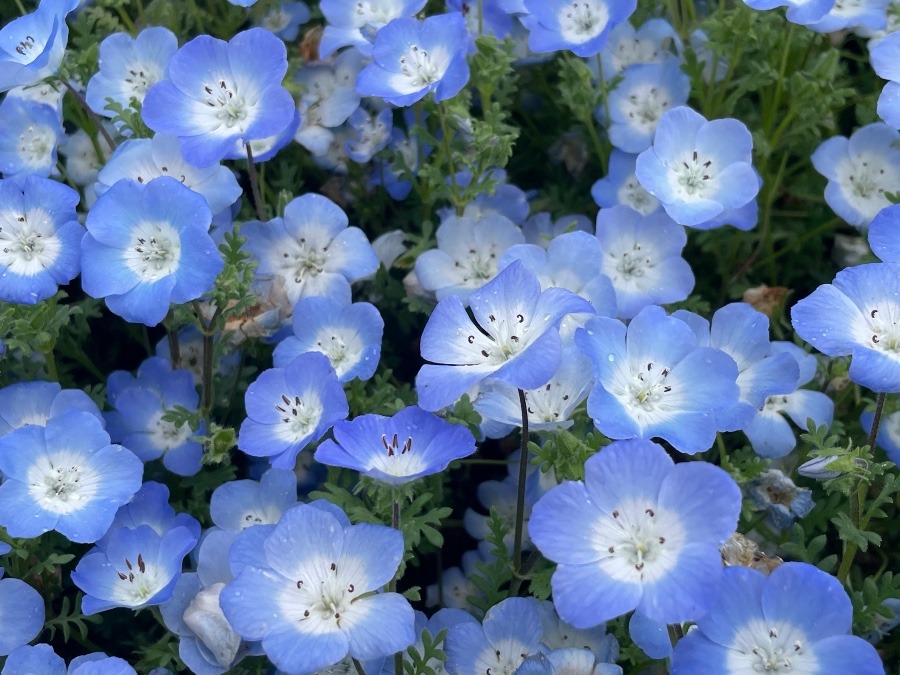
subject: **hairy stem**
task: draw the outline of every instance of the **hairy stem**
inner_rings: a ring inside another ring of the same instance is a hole
[[[521,566],[522,543],[524,524],[525,494],[528,460],[528,415],[526,397],[524,390],[518,389],[522,420],[521,431],[521,452],[518,477],[513,556],[513,569],[516,576],[521,572]]]

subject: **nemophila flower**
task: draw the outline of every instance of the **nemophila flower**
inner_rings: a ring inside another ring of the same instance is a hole
[[[20,673],[40,673],[44,675],[66,675],[66,668],[64,660],[55,653],[50,645],[41,643],[33,646],[24,645],[14,650],[7,659],[2,670],[2,675],[16,675]]]
[[[211,219],[210,210],[205,199],[173,178],[163,177],[144,184],[129,180],[119,181],[94,204],[86,219],[87,234],[82,241],[82,286],[87,294],[96,298],[104,298],[111,311],[128,321],[153,326],[161,322],[168,311],[170,303],[184,303],[198,298],[211,288],[224,263],[212,239],[207,232]]]
[[[438,606],[463,610],[473,614],[476,608],[470,603],[469,597],[483,598],[484,594],[471,580],[474,575],[478,573],[476,564],[486,561],[479,549],[463,552],[460,567],[451,567],[444,569],[437,583],[427,586],[425,590],[425,606],[430,607]]]
[[[281,83],[287,70],[286,50],[283,41],[262,28],[252,28],[237,34],[228,43],[205,35],[198,36],[179,49],[170,60],[167,78],[158,82],[147,91],[142,110],[143,120],[154,131],[177,136],[186,161],[199,166],[210,166],[225,157],[237,141],[247,142],[276,135],[292,122],[295,102]]]
[[[740,207],[753,200],[760,189],[751,162],[752,138],[746,126],[737,119],[708,120],[688,107],[682,106],[668,110],[659,121],[652,146],[640,154],[636,161],[636,174],[642,186],[659,200],[670,217],[682,225],[696,225],[712,219],[727,210]]]
[[[563,288],[577,294],[591,303],[594,314],[613,317],[616,313],[616,294],[610,279],[597,265],[603,254],[600,243],[597,238],[585,232],[568,232],[559,235],[549,242],[545,249],[533,244],[521,244],[510,247],[500,258],[499,265],[501,269],[517,260],[537,278],[543,288]]]
[[[11,89],[6,93],[6,98],[18,98],[35,103],[47,105],[56,110],[58,118],[62,121],[63,115],[63,99],[66,89],[62,83],[50,81],[43,81],[32,85],[22,86]]]
[[[564,675],[568,673],[583,673],[587,675],[622,675],[623,671],[621,666],[602,662],[589,650],[581,648],[563,648],[543,652],[528,657],[516,671],[516,675]]]
[[[499,258],[511,246],[524,243],[524,236],[520,228],[508,218],[498,214],[489,214],[481,217],[467,216],[449,216],[443,219],[436,232],[438,248],[426,251],[417,257],[415,269],[418,280],[423,289],[434,292],[439,301],[454,294],[465,300],[471,292],[476,290],[495,277],[500,269]]]
[[[135,38],[126,33],[113,33],[101,41],[99,49],[99,69],[88,82],[85,92],[85,99],[93,111],[99,115],[112,118],[117,114],[108,107],[111,101],[125,109],[131,107],[131,100],[135,99],[141,105],[148,90],[165,76],[170,59],[178,49],[178,39],[169,29],[159,26],[152,26],[142,30]]]
[[[101,652],[77,657],[70,662],[66,675],[137,675],[137,671],[123,659],[116,657],[110,657]]]
[[[884,450],[890,460],[896,464],[900,464],[900,411],[883,415],[877,432],[876,441],[876,445]],[[874,411],[866,411],[861,414],[860,423],[866,433],[870,433],[874,417]]]
[[[551,601],[543,601],[538,604],[538,609],[542,624],[543,632],[541,643],[550,650],[575,649],[588,651],[600,662],[613,663],[619,658],[619,646],[616,637],[610,633],[606,633],[606,627],[603,623],[587,629],[580,629],[561,619]]]
[[[426,4],[426,0],[364,0],[354,3],[348,3],[341,0],[321,0],[320,9],[327,22],[319,45],[319,57],[324,59],[342,47],[353,46],[358,52],[367,57],[372,56],[374,37],[386,24],[395,19],[411,17],[421,11]]]
[[[639,153],[647,149],[652,144],[656,128],[662,116],[667,110],[686,104],[690,89],[690,78],[681,70],[679,60],[668,59],[662,63],[640,64],[625,69],[621,82],[610,92],[608,99],[609,121],[608,136],[613,146],[627,153]]]
[[[730,357],[717,349],[702,347],[692,330],[677,318],[668,317],[659,306],[648,306],[634,317],[627,328],[620,321],[601,317],[592,319],[576,332],[575,341],[592,362],[597,382],[588,399],[588,413],[602,433],[616,439],[662,437],[682,453],[704,452],[713,444],[718,427],[718,415],[735,405],[739,395],[737,366]]]
[[[127,449],[111,443],[100,421],[91,414],[75,410],[52,417],[45,426],[28,425],[9,433],[0,440],[0,469],[7,480],[0,486],[0,523],[12,537],[36,537],[50,530],[56,530],[72,541],[81,543],[94,542],[103,536],[120,506],[129,501],[141,485],[143,466],[138,458]]]
[[[464,17],[459,12],[431,16],[422,21],[404,18],[395,19],[380,29],[376,35],[372,51],[373,61],[360,72],[356,82],[357,91],[364,96],[377,96],[397,106],[408,106],[423,98],[430,92],[434,92],[434,100],[438,102],[455,97],[468,81],[470,75],[466,55],[469,38]]]
[[[294,199],[286,205],[283,218],[275,218],[265,223],[253,221],[244,224],[241,233],[247,237],[246,248],[259,262],[257,276],[269,275],[283,280],[285,293],[292,305],[303,297],[322,295],[338,299],[344,297],[346,284],[375,273],[378,266],[378,259],[364,233],[357,227],[348,227],[348,218],[339,206],[324,196],[310,193]]]
[[[875,648],[861,638],[849,634],[852,621],[851,601],[838,580],[810,564],[789,562],[779,566],[767,577],[755,570],[739,566],[726,568],[720,585],[708,612],[696,621],[697,627],[676,643],[671,665],[672,675],[691,675],[702,672],[714,672],[732,675],[749,672],[780,671],[806,672],[812,675],[840,672],[868,675],[882,674],[884,670]]]
[[[676,59],[683,49],[682,43],[677,33],[667,20],[659,18],[654,18],[644,22],[637,31],[628,21],[618,24],[611,30],[606,44],[600,54],[604,77],[609,80],[632,65],[640,64],[663,63],[672,59]]]
[[[210,514],[215,525],[226,530],[240,531],[255,525],[277,523],[283,513],[297,502],[297,478],[291,471],[272,468],[266,471],[259,481],[245,480],[230,481],[221,485],[213,492],[210,502]]]
[[[893,145],[900,140],[900,133],[885,124],[875,123],[857,129],[850,137],[833,137],[823,142],[812,154],[812,163],[816,170],[828,179],[825,191],[825,200],[836,214],[855,227],[866,228],[875,215],[891,203],[884,194],[895,189],[900,182],[900,150]]]
[[[526,392],[526,407],[530,430],[550,430],[570,427],[573,423],[572,416],[575,410],[587,397],[593,383],[590,363],[573,344],[563,349],[559,368],[547,384]],[[521,424],[521,406],[517,389],[510,384],[497,380],[488,380],[480,387],[473,405],[484,421],[496,422],[490,429],[483,429],[487,437],[504,437]]]
[[[791,310],[792,324],[798,335],[828,356],[853,356],[848,374],[852,381],[877,392],[900,392],[900,305],[897,300],[900,289],[900,265],[889,263],[873,263],[845,269],[838,272],[833,283],[820,286],[810,295],[798,302]]]
[[[391,138],[392,126],[392,109],[388,107],[375,114],[361,107],[355,110],[348,120],[351,130],[351,138],[345,143],[345,150],[349,158],[358,163],[368,163],[375,154],[386,147]]]
[[[292,141],[300,126],[301,120],[299,111],[294,109],[291,120],[285,128],[276,134],[262,138],[245,141],[238,139],[233,142],[231,149],[225,155],[225,159],[245,159],[248,154],[248,148],[252,153],[255,163],[262,163],[272,158]]]
[[[68,29],[65,17],[79,5],[78,0],[42,0],[36,11],[12,20],[0,30],[0,91],[6,91],[14,87],[33,84],[55,73],[62,59],[68,37]]]
[[[23,178],[28,175],[47,177],[56,172],[57,146],[65,137],[63,128],[54,108],[46,105],[16,98],[6,98],[0,105],[0,170],[6,178]]]
[[[161,535],[147,524],[132,528],[123,527],[109,533],[105,547],[95,547],[80,560],[71,576],[75,585],[85,593],[82,604],[83,614],[90,615],[115,607],[137,608],[161,604],[171,598],[175,584],[181,573],[183,560],[197,543],[196,535],[184,527],[175,527]]]
[[[230,623],[244,639],[261,640],[265,653],[278,668],[289,673],[307,673],[328,667],[349,655],[356,659],[375,659],[403,650],[415,641],[413,611],[407,600],[395,592],[376,592],[393,578],[403,557],[403,540],[400,532],[383,526],[364,524],[347,526],[330,513],[310,505],[298,505],[285,513],[264,542],[254,561],[243,568],[237,578],[222,591],[219,602]]]
[[[644,216],[624,205],[600,210],[597,217],[595,234],[603,254],[598,259],[598,269],[611,280],[616,296],[617,315],[622,318],[632,318],[646,306],[685,300],[694,286],[694,276],[688,263],[680,255],[688,240],[683,228],[661,212]]]
[[[376,158],[373,172],[370,178],[369,186],[374,187],[382,184],[393,200],[404,200],[412,190],[412,183],[409,178],[417,173],[420,163],[420,156],[419,143],[415,136],[409,136],[401,129],[393,127],[390,140],[384,157]],[[422,154],[426,155],[430,153],[430,147],[424,146]]]
[[[886,9],[890,0],[858,0],[854,2],[844,2],[836,1],[830,11],[823,16],[821,20],[807,25],[810,30],[822,33],[831,33],[848,28],[859,28],[871,30],[883,30],[887,24]]]
[[[446,5],[449,12],[460,12],[465,18],[468,32],[473,38],[482,35],[491,35],[502,41],[513,31],[514,19],[503,6],[504,0],[483,0],[477,3],[472,3],[466,0],[447,0]]]
[[[593,308],[586,300],[564,289],[552,288],[541,291],[539,281],[518,260],[506,268],[492,281],[468,297],[475,322],[471,320],[458,296],[449,296],[438,303],[425,327],[421,340],[422,357],[432,362],[421,367],[416,379],[419,405],[426,410],[437,410],[453,403],[472,386],[488,377],[505,381],[518,388],[529,390],[546,384],[558,367],[561,345],[557,327],[562,319],[569,313],[593,313]]]
[[[721,350],[735,361],[739,372],[737,380],[740,391],[738,403],[720,416],[720,425],[726,430],[744,429],[763,406],[768,396],[791,394],[796,388],[800,369],[792,355],[778,351],[772,353],[769,338],[769,321],[767,316],[745,303],[730,303],[716,311],[711,322],[695,314],[681,309],[672,315],[688,324],[697,336],[699,344]]]
[[[593,234],[594,227],[589,218],[581,214],[570,214],[562,216],[554,220],[549,212],[540,212],[534,214],[527,219],[522,226],[522,231],[526,243],[536,245],[546,249],[552,240],[556,237],[563,234],[578,231]]]
[[[796,519],[806,517],[814,506],[810,489],[799,487],[787,476],[780,469],[770,469],[763,472],[747,485],[747,495],[757,507],[767,513],[766,522],[772,527],[778,530],[789,528]]]
[[[527,194],[519,187],[507,182],[507,175],[504,170],[493,169],[487,175],[482,176],[482,180],[490,179],[494,183],[493,191],[485,190],[481,192],[465,206],[463,216],[479,219],[492,214],[498,214],[504,216],[517,225],[522,226],[530,212],[530,207]],[[472,174],[467,171],[459,171],[455,177],[456,183],[460,188],[468,186],[472,180]],[[449,207],[437,210],[442,221],[455,214],[452,208]]]
[[[188,423],[177,426],[163,419],[164,415],[178,406],[194,413],[199,408],[199,395],[194,385],[193,375],[188,370],[174,370],[167,361],[159,357],[150,357],[139,367],[137,379],[127,384],[113,395],[113,388],[109,387],[110,402],[114,409],[107,417],[110,436],[131,450],[144,462],[161,459],[165,468],[178,475],[187,476],[194,475],[200,470],[203,450]],[[197,431],[202,435],[204,426]]]
[[[474,675],[490,669],[493,673],[514,673],[527,656],[539,653],[543,630],[538,608],[539,602],[532,598],[513,597],[502,601],[488,610],[481,625],[467,622],[451,627],[442,647],[447,655],[446,670],[453,675]]]
[[[835,0],[744,0],[746,5],[757,10],[767,10],[779,7],[787,7],[786,17],[789,21],[801,25],[810,25],[818,22],[835,7]]]
[[[106,535],[96,542],[98,547],[104,547],[111,533],[123,527],[136,528],[142,525],[148,525],[161,536],[175,527],[184,527],[198,540],[201,530],[199,522],[188,513],[177,513],[169,503],[170,492],[166,485],[153,481],[146,481],[129,502],[118,509]]]
[[[231,169],[217,164],[204,168],[197,168],[183,159],[177,138],[163,134],[157,134],[151,139],[132,139],[120,144],[98,174],[95,192],[98,197],[104,194],[120,180],[128,179],[145,184],[157,178],[169,176],[205,198],[212,214],[218,214],[232,205],[243,193]]]
[[[66,159],[66,171],[69,177],[79,187],[86,188],[93,185],[101,168],[111,155],[113,150],[105,139],[102,134],[98,135],[97,141],[103,156],[102,161],[94,145],[94,140],[82,129],[77,129],[74,134],[69,135],[59,148],[60,152]],[[92,187],[85,191],[85,207],[89,208],[95,200]]]
[[[40,633],[44,625],[45,613],[43,598],[35,589],[19,579],[6,578],[0,580],[0,621],[3,621],[4,628],[0,635],[0,656],[6,656],[15,649],[30,642]]]
[[[333,428],[334,440],[327,439],[316,450],[315,459],[323,464],[353,469],[376,480],[396,486],[445,470],[451,461],[471,455],[475,450],[475,440],[470,431],[463,426],[449,423],[415,406],[410,406],[389,417],[372,414],[359,416],[351,421],[338,421]]]
[[[823,424],[830,426],[833,418],[834,403],[830,397],[823,392],[799,388],[811,381],[816,374],[817,364],[815,356],[807,353],[801,348],[789,342],[772,342],[771,354],[787,354],[795,360],[799,367],[796,389],[785,394],[768,396],[762,408],[756,411],[752,421],[742,429],[755,452],[765,458],[775,458],[785,456],[796,446],[796,438],[785,416],[801,429],[806,431],[808,419],[812,419],[817,428]]]
[[[309,21],[311,14],[309,8],[304,2],[279,0],[281,1],[274,6],[264,15],[259,20],[260,27],[273,33],[286,42],[291,42],[296,39],[299,33],[299,26]]]
[[[302,122],[295,134],[295,140],[315,155],[324,155],[335,134],[332,130],[343,124],[360,104],[360,97],[355,88],[356,77],[363,67],[364,57],[356,50],[347,50],[338,55],[332,63],[316,63],[303,65],[297,72],[296,80],[302,91],[298,104]]]
[[[873,39],[869,44],[870,60],[873,69],[878,76],[888,81],[884,87],[878,100],[877,109],[878,115],[893,128],[900,128],[900,69],[897,65],[900,54],[900,36],[895,30],[876,43]]]
[[[339,381],[327,358],[318,352],[309,352],[298,357],[285,368],[275,368],[264,371],[247,389],[245,401],[248,416],[241,425],[237,446],[251,456],[268,457],[275,468],[292,469],[298,454],[306,444],[317,440],[337,421],[345,418],[349,411],[346,397]]]
[[[872,251],[878,258],[887,263],[900,263],[900,205],[892,205],[882,210],[873,218],[868,231],[868,241]]]
[[[628,207],[644,216],[654,213],[660,209],[660,202],[640,184],[635,173],[637,156],[625,153],[617,149],[613,149],[610,155],[607,176],[595,182],[591,189],[591,194],[595,202],[602,208],[609,208],[619,205]]]
[[[425,654],[425,646],[423,640],[426,632],[431,639],[429,643],[434,644],[436,638],[444,631],[444,641],[437,643],[442,645],[446,638],[446,633],[456,625],[465,624],[479,625],[477,621],[470,612],[452,608],[443,608],[438,611],[429,619],[420,611],[415,611],[415,629],[416,641],[410,648],[421,656]],[[434,671],[435,675],[443,675],[447,673],[445,661],[432,657],[426,660],[426,665]],[[414,661],[410,658],[408,650],[403,653],[404,663],[412,665]]]
[[[712,602],[722,569],[719,547],[735,530],[741,506],[741,493],[729,475],[715,466],[697,461],[676,466],[661,447],[649,441],[636,439],[611,444],[585,462],[585,481],[566,482],[550,490],[534,507],[528,527],[533,542],[543,555],[559,564],[552,578],[553,600],[560,617],[578,628],[588,628],[635,609],[651,619],[668,623],[697,619]]]
[[[525,6],[529,12],[526,25],[530,31],[528,45],[533,52],[549,52],[567,49],[582,57],[594,56],[605,46],[612,28],[628,19],[636,7],[636,0],[624,0],[616,3],[605,0],[525,0]]]
[[[743,231],[748,231],[752,229],[757,225],[759,210],[758,200],[755,198],[743,206],[723,211],[721,214],[701,223],[691,226],[698,230],[710,230],[729,225]],[[762,185],[762,177],[757,173],[757,182],[760,188]]]
[[[15,430],[28,425],[45,426],[50,419],[70,411],[80,411],[92,414],[103,425],[103,417],[96,404],[84,391],[76,389],[62,389],[58,382],[31,381],[15,383],[0,389],[0,438]]]
[[[79,246],[85,232],[77,220],[76,208],[79,201],[79,193],[64,184],[34,175],[29,175],[17,180],[0,180],[0,300],[33,305],[54,295],[61,284],[66,284],[78,275],[80,267]]]

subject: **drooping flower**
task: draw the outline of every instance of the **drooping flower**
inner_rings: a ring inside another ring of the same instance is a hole
[[[539,281],[517,260],[503,270],[494,280],[469,296],[469,303],[476,322],[471,320],[458,296],[450,296],[439,302],[424,329],[421,341],[422,356],[431,363],[421,367],[416,379],[420,406],[426,410],[437,410],[453,403],[473,385],[489,377],[505,381],[520,389],[533,389],[546,384],[558,367],[561,345],[557,327],[565,315],[572,313],[593,313],[593,308],[586,300],[566,290],[554,288],[541,291]]]
[[[247,416],[241,426],[238,438],[238,447],[251,456],[268,457],[275,468],[293,469],[298,454],[309,442],[317,440],[337,421],[346,417],[349,411],[346,396],[328,359],[318,352],[309,352],[298,357],[285,368],[275,368],[264,371],[248,388],[245,397]]]
[[[751,163],[752,138],[746,126],[737,119],[708,120],[688,107],[674,107],[664,114],[657,127],[652,146],[639,155],[636,162],[636,174],[642,186],[659,200],[671,218],[682,225],[697,225],[716,217],[728,210],[741,207],[753,200],[760,188]]]
[[[636,0],[524,0],[528,13],[526,26],[530,31],[528,45],[533,52],[549,52],[567,49],[582,57],[588,57],[597,54],[605,45],[612,29],[627,20],[636,8]]]
[[[398,485],[442,471],[454,460],[471,455],[475,450],[475,439],[465,426],[451,424],[415,406],[410,406],[389,417],[372,414],[357,417],[351,421],[338,421],[333,428],[334,440],[327,440],[316,449],[315,459],[323,464],[353,469],[374,479],[393,485]]]
[[[245,640],[261,640],[266,655],[281,670],[293,673],[308,673],[333,665],[348,655],[363,660],[387,656],[404,649],[415,641],[413,611],[407,600],[395,592],[378,593],[393,577],[403,557],[403,540],[400,532],[383,526],[364,524],[347,526],[330,513],[310,505],[298,505],[285,512],[280,521],[265,538],[253,558],[221,592],[219,602],[228,621]]]
[[[44,600],[36,590],[21,580],[13,578],[0,579],[0,619],[5,627],[0,633],[0,656],[5,656],[17,648],[30,642],[40,633],[44,625],[45,615]]]
[[[677,318],[668,317],[659,306],[648,306],[636,315],[627,328],[620,321],[601,317],[592,319],[576,332],[575,341],[592,362],[597,382],[588,399],[588,412],[601,432],[614,439],[662,437],[682,453],[704,452],[713,444],[718,427],[718,415],[738,403],[739,388],[736,382],[738,371],[735,362],[720,350],[700,346],[698,339],[688,326]]]
[[[289,92],[281,84],[287,69],[286,47],[281,40],[262,28],[251,28],[238,34],[227,43],[206,35],[195,38],[178,50],[170,60],[167,78],[158,82],[147,91],[142,110],[143,119],[153,131],[177,136],[185,159],[196,166],[209,166],[224,158],[238,141],[246,142],[275,136],[292,122],[294,115],[294,102]]]
[[[588,628],[636,609],[651,619],[669,623],[697,619],[713,600],[722,569],[719,547],[734,532],[741,507],[741,492],[729,475],[713,465],[697,462],[675,465],[661,447],[647,440],[637,440],[614,442],[586,461],[584,481],[566,482],[550,490],[533,508],[528,528],[536,547],[558,566],[552,578],[553,600],[561,618],[578,628]]]
[[[464,17],[459,12],[431,16],[422,21],[410,18],[395,19],[379,30],[376,35],[372,51],[373,61],[360,72],[356,82],[357,91],[364,96],[377,96],[396,106],[409,106],[433,91],[435,101],[439,102],[456,96],[469,80],[469,68],[466,57],[469,38]]]
[[[52,417],[45,426],[28,425],[12,432],[0,439],[0,469],[6,479],[0,487],[0,523],[12,537],[35,537],[50,530],[56,530],[72,541],[84,543],[97,541],[107,530],[118,508],[130,500],[140,487],[143,467],[139,459],[127,449],[111,443],[99,420],[91,414],[75,410]]]
[[[319,57],[323,59],[342,47],[353,46],[364,56],[371,56],[373,48],[372,43],[375,36],[386,24],[395,19],[411,17],[421,11],[427,0],[364,0],[354,3],[348,3],[343,0],[320,0],[320,10],[327,21],[319,46]]]
[[[68,28],[65,17],[79,5],[78,0],[42,0],[35,12],[16,18],[0,29],[0,91],[6,91],[14,87],[33,84],[56,73],[63,56],[68,38]]]
[[[796,519],[806,517],[814,506],[810,489],[799,487],[779,469],[770,468],[763,472],[747,485],[748,496],[760,509],[767,513],[766,522],[772,527],[779,530],[789,528]]]
[[[33,304],[55,295],[59,285],[67,283],[77,276],[80,269],[79,246],[85,231],[77,220],[76,208],[79,200],[79,194],[66,185],[30,174],[20,180],[0,180],[0,299],[9,302]]]
[[[153,326],[163,321],[171,303],[183,303],[198,298],[210,289],[224,262],[214,242],[207,232],[211,219],[210,210],[205,199],[173,178],[163,177],[144,184],[129,180],[119,181],[95,203],[86,220],[87,234],[82,241],[82,285],[86,293],[96,298],[105,298],[109,309],[128,321]]]
[[[809,564],[789,562],[779,566],[767,577],[755,570],[738,566],[725,568],[722,581],[707,613],[696,621],[697,627],[676,644],[672,660],[672,675],[693,675],[700,672],[713,672],[731,675],[748,672],[793,671],[819,675],[842,672],[858,675],[882,675],[884,668],[874,647],[860,638],[849,634],[852,621],[852,609],[849,597],[836,579]]]

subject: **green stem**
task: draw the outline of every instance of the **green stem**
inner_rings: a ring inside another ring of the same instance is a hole
[[[352,658],[352,662],[356,671],[358,675],[366,675],[365,671],[360,663],[356,658]]]
[[[59,375],[55,356],[54,352],[54,348],[51,347],[49,350],[43,353],[47,370],[48,376],[51,381],[59,382]]]
[[[170,312],[164,323],[167,333],[169,347],[170,359],[173,369],[179,369],[181,366],[181,360],[180,345],[177,326],[174,325],[172,313]]]
[[[138,32],[136,27],[133,21],[129,15],[125,11],[123,7],[119,6],[116,9],[119,17],[128,30],[132,35],[136,34]]]
[[[258,176],[250,142],[245,144],[247,154],[248,174],[251,185],[251,190],[254,204],[258,220],[262,222],[267,221],[265,207],[261,194]]]
[[[399,531],[400,529],[400,504],[397,495],[397,489],[392,486],[391,493],[391,527]],[[402,651],[398,651],[394,656],[394,673],[397,675],[402,675],[403,671],[403,656]],[[398,578],[394,577],[388,584],[388,591],[396,592],[397,586]]]
[[[684,636],[684,633],[681,624],[672,624],[667,626],[667,630],[671,644],[672,644],[673,648],[679,640]]]
[[[521,571],[521,562],[522,544],[524,524],[525,494],[527,476],[528,456],[528,414],[525,390],[518,389],[522,421],[521,430],[521,452],[519,465],[515,522],[513,556],[513,571],[517,576]]]
[[[22,15],[24,15],[28,13],[21,0],[15,0],[16,4],[17,7],[21,14]]]
[[[87,115],[96,128],[97,132],[101,134],[111,150],[113,150],[118,146],[103,124],[99,116],[90,108],[82,94],[67,80],[61,80],[71,94],[79,106]],[[98,157],[102,160],[103,155],[98,146]]]
[[[446,112],[443,103],[437,104],[439,122],[442,132],[442,150],[447,163],[452,192],[452,197],[457,215],[462,215],[464,210],[464,206],[461,202],[452,153],[451,138]]]

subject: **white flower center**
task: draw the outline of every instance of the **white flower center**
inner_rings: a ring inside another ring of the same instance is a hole
[[[341,624],[342,616],[363,592],[356,588],[356,584],[339,571],[337,563],[320,560],[311,562],[303,567],[302,575],[282,593],[281,604],[284,613],[296,622],[298,630],[308,634],[325,634],[338,632],[344,629]],[[352,565],[354,561],[349,561],[347,565]]]
[[[624,100],[623,107],[628,116],[630,125],[647,132],[655,130],[661,116],[670,107],[669,92],[665,89],[654,85],[642,84],[633,89],[630,95]]]
[[[804,633],[791,625],[775,626],[767,626],[757,620],[743,627],[736,636],[729,653],[728,662],[729,670],[742,671],[750,670],[758,673],[790,672],[794,671],[804,673],[817,672],[819,665],[814,655],[805,650],[806,637]]]
[[[617,198],[620,203],[629,207],[643,215],[648,215],[657,209],[658,205],[658,201],[648,192],[641,186],[634,174],[632,174],[619,189],[617,193]]]
[[[115,594],[117,601],[127,606],[137,606],[143,604],[158,592],[167,583],[168,579],[161,577],[159,568],[152,565],[147,565],[141,553],[138,553],[134,561],[124,557],[124,566],[117,566],[116,573],[120,581],[116,586]]]
[[[37,209],[27,213],[19,213],[12,211],[0,212],[0,266],[4,266],[12,273],[18,276],[29,277],[40,273],[54,265],[62,250],[62,244],[56,233],[50,216],[42,210]]]
[[[189,425],[185,423],[178,427],[171,423],[162,419],[164,412],[160,411],[157,417],[150,426],[150,434],[154,446],[166,452],[174,448],[180,447],[191,439],[193,433]]]
[[[660,46],[653,39],[642,39],[635,37],[620,40],[613,52],[613,62],[618,72],[633,64],[643,64],[658,63],[660,59]]]
[[[400,7],[392,0],[361,0],[356,3],[355,19],[354,20],[357,26],[361,28],[367,26],[377,29],[383,26],[392,20],[400,16]]]
[[[703,199],[710,188],[715,175],[712,170],[713,160],[699,157],[695,149],[689,159],[682,160],[680,164],[673,166],[676,178],[677,185],[683,195],[691,197],[697,196],[698,199]]]
[[[601,33],[607,25],[609,20],[609,14],[606,4],[597,0],[578,0],[567,6],[563,6],[558,17],[561,35],[570,43],[582,43],[595,37]]]
[[[525,349],[530,342],[529,328],[530,320],[526,318],[524,314],[518,313],[512,322],[503,317],[498,321],[494,313],[488,316],[488,325],[483,327],[488,334],[479,333],[468,335],[468,343],[480,349],[481,356],[485,359],[487,364],[498,365],[506,362]]]
[[[279,7],[268,13],[263,19],[261,23],[262,27],[274,33],[277,33],[285,29],[288,25],[291,18],[289,14]]]
[[[179,233],[166,221],[151,222],[143,221],[134,228],[131,241],[123,253],[126,267],[137,275],[143,282],[154,282],[176,272],[180,263],[181,246]]]
[[[38,459],[29,469],[27,478],[29,493],[38,505],[45,510],[62,515],[68,515],[85,507],[94,498],[101,478],[89,467],[85,465],[85,458],[81,454],[68,451],[61,451]]]
[[[355,129],[356,138],[351,142],[350,146],[355,153],[370,156],[375,152],[377,148],[385,143],[388,135],[387,126],[376,116],[370,116]]]
[[[421,89],[439,80],[443,75],[447,65],[446,60],[438,57],[442,55],[433,56],[417,45],[412,45],[400,58],[401,70],[407,79],[409,86]]]
[[[205,101],[206,105],[215,110],[215,116],[228,130],[240,125],[243,130],[243,124],[249,117],[248,104],[238,90],[236,84],[227,82],[223,79],[213,84],[204,85]]]
[[[647,270],[654,268],[655,264],[651,257],[645,255],[642,251],[642,246],[640,242],[635,242],[631,250],[620,251],[610,250],[606,253],[612,260],[612,265],[603,267],[605,272],[614,272],[610,275],[613,281],[620,279],[627,281],[644,276]],[[606,271],[611,266],[612,270]]]
[[[890,203],[885,196],[885,192],[894,190],[900,176],[882,156],[866,152],[850,159],[842,161],[837,170],[842,189],[852,206],[863,214],[867,221]]]
[[[667,412],[667,396],[673,388],[666,383],[670,371],[668,367],[664,367],[649,361],[644,368],[632,373],[632,378],[625,393],[626,404],[632,411],[647,414]]]
[[[359,360],[363,346],[358,334],[353,330],[344,330],[332,328],[327,328],[317,336],[316,349],[327,357],[339,378],[343,377]]]
[[[895,359],[900,359],[900,306],[892,303],[886,303],[876,308],[867,310],[867,324],[871,333],[868,337],[868,343],[872,348],[885,353]]]
[[[375,468],[390,476],[403,477],[413,475],[423,470],[425,466],[420,453],[413,453],[413,438],[409,435],[401,445],[399,435],[395,433],[390,440],[383,434],[381,440],[385,452],[375,456],[370,468]]]
[[[162,78],[162,72],[158,63],[151,62],[137,62],[130,65],[128,69],[128,76],[124,80],[129,86],[132,96],[142,102],[148,89]]]
[[[44,125],[31,124],[20,133],[17,145],[18,155],[26,166],[36,168],[45,166],[49,163],[51,154],[56,144],[56,134],[51,128]]]
[[[291,397],[283,394],[279,401],[274,407],[282,415],[283,431],[284,437],[292,441],[297,442],[309,435],[319,423],[322,413],[322,407],[320,401],[313,396],[308,396],[305,400],[296,395]]]
[[[302,284],[309,279],[314,278],[323,272],[327,260],[328,244],[319,247],[315,243],[309,242],[304,236],[296,240],[291,239],[287,243],[292,250],[283,252],[281,266],[287,275],[292,276],[295,283]]]

